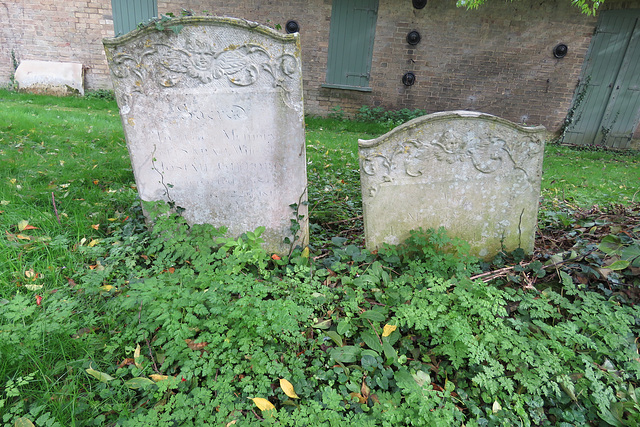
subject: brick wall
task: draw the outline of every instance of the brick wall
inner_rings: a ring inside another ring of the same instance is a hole
[[[577,84],[583,60],[596,24],[596,19],[583,15],[566,0],[491,2],[474,12],[454,7],[453,2],[441,0],[430,0],[424,9],[414,10],[410,2],[392,2],[381,0],[373,63],[380,64],[372,69],[372,103],[387,108],[423,108],[429,112],[459,109],[475,110],[494,114],[513,121],[536,125],[543,124],[551,129],[559,128],[570,106],[574,90]],[[551,49],[561,41],[569,47],[568,54],[563,60],[555,58]],[[406,34],[413,29],[419,31],[423,39],[413,47],[406,42]],[[401,82],[401,77],[408,70],[416,75],[415,86],[405,87]]]
[[[566,0],[523,0],[508,2],[490,0],[486,6],[474,11],[456,8],[454,0],[430,0],[424,9],[415,10],[410,0],[380,0],[370,84],[373,92],[360,92],[320,87],[325,79],[332,0],[195,0],[163,1],[158,2],[159,14],[179,13],[181,8],[216,15],[243,18],[271,26],[284,26],[289,19],[296,20],[300,26],[306,113],[324,115],[338,105],[351,114],[363,105],[380,106],[388,109],[421,108],[429,112],[459,109],[478,110],[528,124],[543,124],[553,131],[559,128],[570,106],[586,51],[597,20],[582,14]],[[0,30],[0,84],[8,82],[12,69],[11,51],[18,60],[35,59],[80,62],[87,66],[86,83],[88,89],[106,88],[111,85],[101,42],[101,38],[113,35],[110,0],[16,0],[0,2],[0,18],[4,24]],[[560,42],[567,44],[569,52],[565,58],[556,60],[551,50]],[[423,38],[417,46],[410,46],[405,39],[410,30],[418,30]],[[406,88],[400,79],[409,70],[416,75],[416,84]],[[640,1],[635,0],[618,7],[631,7]]]
[[[13,71],[13,56],[17,61],[28,60],[44,60],[81,63],[86,66],[86,84],[87,88],[110,87],[107,65],[101,41],[104,37],[113,36],[113,25],[111,19],[111,0],[87,0],[83,1],[69,0],[14,0],[0,2],[0,58],[0,84],[7,84]]]

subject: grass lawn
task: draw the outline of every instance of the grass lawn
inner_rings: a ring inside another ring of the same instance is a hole
[[[357,140],[375,138],[389,129],[384,125],[307,117],[307,148],[312,252],[276,259],[261,251],[258,237],[251,233],[243,239],[224,239],[209,227],[189,227],[173,216],[149,228],[143,222],[116,103],[102,98],[57,98],[0,91],[0,420],[0,426],[169,425],[480,425],[637,425],[640,420],[640,363],[638,353],[640,285],[640,154],[574,149],[548,143],[545,152],[540,219],[540,246],[532,260],[519,253],[504,254],[487,264],[465,256],[464,245],[438,232],[417,233],[405,246],[388,248],[375,255],[364,250]]]

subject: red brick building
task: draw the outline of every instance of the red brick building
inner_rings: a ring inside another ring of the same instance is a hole
[[[584,62],[598,19],[584,15],[567,0],[520,0],[509,2],[487,0],[487,5],[471,11],[455,7],[454,0],[428,0],[422,9],[419,0],[254,0],[243,1],[197,0],[161,1],[157,2],[159,14],[179,13],[181,9],[221,16],[231,16],[254,21],[285,31],[287,22],[295,20],[301,33],[306,113],[325,115],[338,105],[350,113],[365,105],[383,107],[387,109],[418,108],[431,112],[460,109],[477,110],[533,125],[542,124],[551,130],[559,130],[571,106]],[[110,87],[110,80],[101,40],[114,35],[111,0],[13,0],[0,2],[0,84],[9,84],[15,63],[27,59],[79,62],[86,66],[86,86],[87,90]],[[640,9],[640,0],[625,2],[607,0],[605,9]],[[566,56],[554,55],[554,48],[561,44],[566,46]],[[405,76],[408,72],[414,75],[413,85]],[[351,13],[341,5],[352,4]]]

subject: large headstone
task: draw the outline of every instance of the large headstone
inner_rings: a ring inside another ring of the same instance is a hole
[[[204,223],[228,227],[231,237],[264,225],[265,249],[281,254],[290,247],[282,241],[287,237],[297,244],[305,245],[308,239],[306,200],[306,162],[299,35],[283,35],[269,28],[250,22],[230,18],[190,17],[171,20],[162,31],[152,26],[136,30],[123,36],[104,40],[105,47],[139,194],[143,201],[165,200],[185,209],[183,216],[191,223]],[[303,215],[297,239],[291,233],[291,220]],[[297,213],[290,205],[298,205]]]
[[[533,250],[540,191],[545,132],[544,127],[524,127],[491,115],[465,111],[456,111],[431,114],[413,120],[376,139],[359,141],[362,192],[366,245],[373,250],[385,244],[401,244],[410,234],[410,230],[445,227],[450,235],[469,241],[473,254],[487,259],[503,249],[510,251],[521,248],[530,254]]]

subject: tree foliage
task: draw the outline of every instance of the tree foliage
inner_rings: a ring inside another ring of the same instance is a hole
[[[582,13],[587,15],[594,16],[599,8],[605,1],[591,0],[570,0],[572,4],[580,9]],[[476,9],[485,4],[486,0],[457,0],[457,7],[465,7],[468,9]]]

